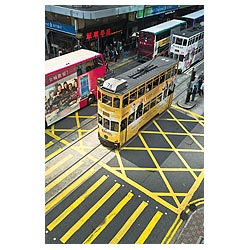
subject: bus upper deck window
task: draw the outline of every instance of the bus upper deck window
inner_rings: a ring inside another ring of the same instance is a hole
[[[120,108],[120,99],[116,97],[114,99],[114,107],[116,108]]]
[[[123,99],[123,107],[126,107],[128,104],[128,94],[124,96]]]
[[[102,57],[96,57],[96,59],[95,57],[93,61],[94,63],[94,67],[96,68],[100,66],[103,66],[103,62],[101,58]]]
[[[186,46],[187,44],[187,39],[184,39],[183,42],[183,46]]]

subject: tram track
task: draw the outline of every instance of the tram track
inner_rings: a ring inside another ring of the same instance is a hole
[[[107,148],[102,145],[99,141],[97,137],[97,126],[95,126],[90,132],[86,134],[81,138],[77,140],[72,143],[61,152],[51,159],[46,162],[45,171],[45,202],[48,203],[55,197],[87,172],[90,170],[94,173],[101,167],[97,164],[101,161],[108,162],[115,154],[113,149]],[[107,156],[111,153],[110,157]]]

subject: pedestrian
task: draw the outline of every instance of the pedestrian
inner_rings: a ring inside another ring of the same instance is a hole
[[[200,88],[201,96],[205,95],[204,94],[204,81],[203,79],[202,84]]]
[[[201,96],[201,91],[200,88],[201,90],[202,81],[203,81],[201,77],[198,81],[198,88],[197,89],[200,96]]]
[[[119,56],[117,49],[114,47],[114,57],[116,63]]]
[[[194,101],[196,93],[197,93],[197,88],[195,84],[192,91],[192,97],[191,101]]]

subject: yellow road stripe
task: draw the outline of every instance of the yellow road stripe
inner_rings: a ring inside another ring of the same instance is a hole
[[[204,119],[204,116],[197,114],[189,110],[187,110],[176,105],[172,104],[171,106],[176,109],[178,109],[184,111],[186,113],[188,113],[195,117],[198,117]]]
[[[117,183],[98,201],[92,208],[91,208],[75,223],[60,239],[61,242],[65,243],[87,220],[104,204],[116,191],[121,185]]]
[[[169,244],[176,233],[179,228],[183,222],[184,221],[180,220],[173,232],[166,243],[167,244]]]
[[[170,110],[167,110],[170,115],[172,116],[182,129],[186,132],[188,136],[190,136],[197,145],[199,147],[202,149],[204,149],[204,148],[196,139],[185,127],[173,114]]]
[[[94,168],[92,168],[84,174],[70,185],[62,192],[56,196],[56,197],[46,204],[45,208],[45,212],[49,211],[49,210],[57,204],[63,199],[71,192],[86,180],[96,172],[96,169]]]
[[[68,207],[57,217],[46,227],[51,231],[52,230],[64,219],[75,209],[93,192],[109,177],[105,176],[102,176],[99,180],[92,185],[89,189],[76,200]]]
[[[119,152],[117,148],[115,151],[117,157],[118,163],[120,167],[121,173],[126,176],[126,173],[124,169],[124,165],[123,165],[121,157]]]
[[[158,169],[154,168],[149,168],[133,167],[124,167],[124,170],[127,171],[153,171],[158,172]],[[191,170],[184,168],[162,168],[162,171],[165,172],[188,172]],[[196,168],[192,168],[192,170],[198,172],[203,170],[201,169]],[[112,167],[113,170],[120,170],[120,168],[118,167]]]
[[[58,141],[59,141],[64,144],[67,145],[70,143],[64,139],[60,139],[62,138],[49,131],[45,131],[46,134],[55,139]]]
[[[121,210],[130,200],[134,195],[134,194],[129,192],[117,205],[105,218],[104,221],[104,223],[98,226],[87,238],[82,244],[91,244],[97,237],[105,228],[114,218]]]
[[[197,179],[193,184],[189,191],[188,192],[186,196],[182,202],[180,207],[178,209],[180,214],[182,210],[183,211],[191,199],[193,195],[200,185],[204,178],[204,169],[200,174]]]
[[[47,192],[57,185],[58,184],[64,179],[72,173],[83,164],[85,163],[81,161],[80,161],[74,165],[62,174],[59,176],[49,184],[45,187],[45,192]]]
[[[58,154],[64,149],[60,148],[58,149],[49,155],[45,157],[45,162],[49,160]]]
[[[118,232],[114,237],[109,243],[110,244],[115,244],[119,243],[119,242],[123,237],[132,225],[142,212],[148,205],[148,203],[143,201],[130,217]]]
[[[50,142],[45,145],[45,149],[46,149],[54,144],[51,140]]]
[[[197,180],[197,177],[193,170],[192,169],[185,160],[182,156],[176,149],[172,142],[171,141],[164,133],[158,123],[154,120],[153,121],[154,125],[156,126],[158,130],[162,133],[162,135],[164,138],[168,143],[171,147],[182,162],[188,169],[190,173],[191,173],[195,180],[196,178]]]
[[[103,162],[98,162],[98,166],[99,165],[112,173],[126,182],[142,192],[156,201],[165,207],[169,209],[175,213],[178,213],[178,209],[171,204],[167,202],[163,199],[159,197],[152,192],[147,189],[131,179],[123,175],[117,171],[112,169],[113,168]],[[94,158],[95,157],[90,157],[92,158]],[[89,157],[91,156],[87,156]]]
[[[204,152],[204,149],[186,149],[170,148],[150,148],[151,151],[161,151],[178,152]],[[138,147],[139,148],[133,147],[125,147],[121,149],[124,150],[134,150],[139,151],[137,150],[146,151],[147,149],[148,148],[144,148]]]
[[[157,212],[151,220],[140,236],[135,243],[136,244],[143,244],[146,240],[156,225],[160,219],[162,217],[163,213],[159,211],[157,211]]]
[[[78,113],[78,118],[87,118],[85,119],[89,118],[92,119],[97,117],[95,116],[89,116],[79,115]],[[70,118],[74,118],[77,116],[69,115],[71,116],[67,116]]]
[[[161,243],[161,244],[165,243],[167,239],[176,225],[179,220],[180,216],[181,215],[178,215],[175,220],[174,222],[169,229],[166,235],[163,239]]]
[[[153,154],[149,148],[146,142],[143,137],[140,133],[139,131],[138,135],[142,142],[145,147],[146,149],[147,147],[147,151],[154,163],[159,172],[160,175],[163,180],[163,181],[167,187],[170,193],[171,193],[174,200],[178,207],[180,204],[180,203],[176,196],[175,195],[173,190],[168,180],[162,170],[158,163]]]
[[[56,169],[67,161],[74,156],[70,154],[66,156],[66,157],[59,161],[54,165],[45,171],[45,176],[46,176],[52,173]]]

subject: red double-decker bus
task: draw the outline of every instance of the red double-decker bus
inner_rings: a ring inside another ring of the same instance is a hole
[[[99,53],[84,49],[82,49],[77,51],[70,53],[45,61],[45,125],[48,126],[83,107],[94,102],[97,97],[97,79],[104,76],[106,74],[106,70],[103,55]]]

